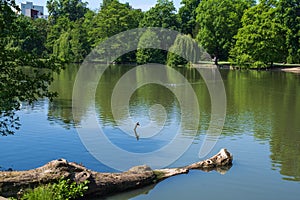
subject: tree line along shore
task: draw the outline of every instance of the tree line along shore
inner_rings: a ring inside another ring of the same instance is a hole
[[[0,36],[1,43],[0,48],[1,52],[17,52],[20,57],[25,53],[31,55],[31,58],[55,58],[63,62],[82,62],[92,49],[108,38],[121,32],[136,28],[153,27],[160,27],[177,31],[183,34],[173,43],[178,48],[187,51],[191,48],[188,44],[189,37],[195,39],[198,45],[204,48],[215,62],[220,61],[227,61],[238,66],[248,68],[261,68],[273,66],[273,63],[300,63],[300,8],[299,1],[293,0],[182,0],[181,5],[177,12],[172,0],[158,0],[156,4],[148,10],[135,9],[128,3],[121,3],[117,0],[104,0],[97,11],[88,9],[86,2],[78,0],[48,0],[46,5],[49,12],[49,20],[39,19],[33,20],[27,17],[16,14],[15,10],[20,10],[13,1],[4,0],[0,1],[1,8],[0,21],[2,30]],[[186,65],[188,61],[165,51],[144,49],[140,49],[117,58],[116,63],[136,63],[141,64],[152,62],[168,64],[172,66]],[[140,43],[151,42],[163,42],[153,33],[146,33],[140,39]],[[3,61],[14,59],[1,56]]]

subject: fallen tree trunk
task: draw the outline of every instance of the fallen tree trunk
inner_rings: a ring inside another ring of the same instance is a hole
[[[216,170],[222,172],[226,167],[231,166],[233,158],[231,154],[225,149],[221,149],[219,153],[209,159],[202,161],[183,167],[178,168],[160,169],[153,170],[147,166],[136,166],[123,173],[103,173],[92,171],[78,164],[61,159],[52,161],[41,167],[32,170],[24,171],[10,171],[12,172],[4,171],[0,172],[0,195],[6,197],[17,196],[17,193],[22,189],[33,188],[40,185],[57,182],[61,178],[69,179],[79,183],[89,179],[88,190],[85,195],[92,196],[103,196],[117,193],[132,189],[138,188],[156,183],[162,180],[175,175],[187,173],[192,169],[197,169],[207,171]]]

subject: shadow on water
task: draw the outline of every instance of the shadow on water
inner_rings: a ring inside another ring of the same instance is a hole
[[[115,195],[110,196],[106,197],[97,198],[93,198],[90,200],[120,200],[131,199],[135,197],[140,196],[146,195],[158,184],[152,184],[152,185],[141,188],[134,190],[132,190]]]
[[[157,186],[158,182],[157,184],[153,184],[148,186],[133,190],[132,190],[115,195],[99,198],[93,198],[90,200],[124,200],[131,199],[135,197],[139,196],[139,198],[143,198],[143,195],[146,195]],[[227,165],[229,166],[224,166],[211,170],[203,170],[202,171],[209,172],[214,170],[223,175],[227,173],[230,169],[233,166],[231,165]],[[194,171],[201,171],[201,170],[191,170]],[[187,176],[185,175],[177,175],[180,176]],[[189,175],[188,173],[187,175]],[[178,184],[180,184],[179,182]]]

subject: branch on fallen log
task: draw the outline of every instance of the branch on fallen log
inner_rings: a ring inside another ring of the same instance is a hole
[[[205,171],[218,170],[221,174],[232,165],[233,156],[225,149],[221,149],[219,153],[209,159],[202,161],[183,167],[178,168],[160,169],[153,170],[147,166],[136,166],[123,173],[102,173],[89,170],[83,166],[80,165],[73,162],[67,162],[66,160],[62,159],[52,161],[41,167],[32,170],[24,171],[10,171],[12,172],[4,171],[0,172],[0,195],[7,197],[16,196],[21,189],[33,188],[45,184],[57,182],[61,178],[69,179],[80,183],[89,180],[88,189],[85,195],[92,196],[103,196],[122,192],[127,190],[134,189],[153,184],[172,176],[188,173],[192,169],[197,169]]]

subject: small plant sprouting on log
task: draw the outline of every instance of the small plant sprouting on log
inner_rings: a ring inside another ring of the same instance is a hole
[[[68,200],[75,199],[84,195],[84,192],[88,190],[88,186],[86,185],[90,182],[86,180],[82,183],[79,184],[75,182],[71,182],[68,178],[67,180],[61,179],[58,183],[45,185],[44,186],[40,186],[36,188],[32,189],[26,191],[21,199],[24,200],[41,200],[39,199],[48,200]]]

